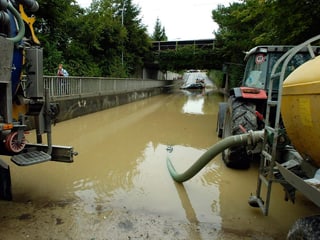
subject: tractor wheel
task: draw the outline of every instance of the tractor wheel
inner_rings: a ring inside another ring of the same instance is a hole
[[[255,104],[239,100],[234,97],[230,97],[229,102],[229,107],[226,112],[223,131],[223,138],[233,135],[237,135],[242,134],[244,129],[247,131],[252,130],[257,130],[257,119],[255,113]],[[246,169],[250,167],[251,155],[248,155],[245,146],[239,146],[226,149],[222,153],[222,158],[227,167],[231,168],[240,169]]]
[[[298,219],[292,226],[289,231],[287,238],[289,240],[299,240],[303,239],[314,240],[319,239],[320,234],[319,229],[320,219],[320,215],[314,215],[316,216],[311,216]]]

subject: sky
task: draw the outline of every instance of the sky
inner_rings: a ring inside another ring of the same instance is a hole
[[[213,9],[216,9],[219,4],[226,6],[233,2],[239,2],[239,0],[160,0],[132,0],[132,2],[140,7],[140,11],[142,22],[147,28],[149,35],[152,35],[157,18],[159,18],[162,27],[164,27],[168,40],[190,40],[209,39],[214,38],[214,31],[218,30],[218,25],[213,22],[211,13]],[[81,7],[88,7],[92,0],[77,0]]]

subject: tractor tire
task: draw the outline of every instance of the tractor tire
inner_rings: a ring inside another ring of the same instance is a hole
[[[224,138],[229,136],[243,134],[243,128],[247,131],[252,130],[257,130],[258,128],[257,118],[255,114],[255,104],[253,103],[238,99],[233,96],[229,98],[229,106],[226,111],[223,132],[222,137]],[[222,158],[226,166],[230,168],[239,169],[249,169],[252,156],[247,153],[245,146],[239,146],[226,149],[222,153]]]
[[[304,239],[309,240],[315,240],[319,239],[320,233],[319,227],[320,221],[320,215],[314,215],[316,216],[311,216],[298,219],[292,226],[289,231],[287,238],[287,240],[300,240]]]

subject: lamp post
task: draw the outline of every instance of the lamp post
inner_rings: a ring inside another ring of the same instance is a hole
[[[125,0],[123,0],[122,6],[121,19],[122,27],[124,24],[124,12],[125,4]],[[124,58],[123,53],[124,55],[123,51],[123,47],[124,47],[122,43],[122,48],[121,59],[122,67],[124,63],[123,56]]]

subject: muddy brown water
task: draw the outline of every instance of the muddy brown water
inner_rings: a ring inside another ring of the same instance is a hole
[[[255,192],[257,176],[257,163],[248,170],[240,171],[225,168],[220,155],[214,159],[192,179],[182,184],[175,183],[170,176],[166,166],[166,158],[170,157],[178,172],[182,172],[194,163],[208,148],[219,140],[216,135],[216,123],[218,103],[222,98],[218,93],[196,94],[178,92],[173,94],[154,97],[63,122],[53,127],[53,144],[73,146],[78,153],[73,164],[49,162],[27,167],[18,167],[10,163],[14,198],[12,202],[0,201],[0,239],[172,239],[284,239],[290,226],[297,218],[319,213],[319,209],[303,196],[298,194],[295,204],[284,201],[284,193],[279,185],[275,184],[273,190],[269,216],[264,216],[259,209],[251,208],[247,203],[249,195]],[[28,138],[35,139],[33,131]],[[167,151],[168,146],[172,147],[172,153]]]

